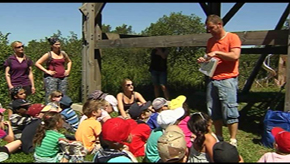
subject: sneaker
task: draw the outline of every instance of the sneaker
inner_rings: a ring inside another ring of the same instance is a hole
[[[231,137],[230,142],[230,144],[236,147],[237,147],[237,140],[236,139],[232,139]]]
[[[0,152],[0,162],[2,162],[8,159],[9,158],[9,154],[5,152]]]

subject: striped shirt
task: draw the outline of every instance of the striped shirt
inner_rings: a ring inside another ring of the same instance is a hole
[[[44,157],[54,157],[56,156],[58,152],[60,152],[58,141],[60,138],[64,138],[66,137],[62,134],[56,131],[52,130],[48,130],[45,132],[45,136],[42,141],[41,144],[36,146],[35,148],[35,152],[37,156]]]
[[[76,129],[77,130],[79,123],[79,118],[75,111],[71,108],[65,108],[67,109],[63,109],[61,112],[61,114],[65,119],[65,121],[73,127],[75,133]]]
[[[22,134],[22,130],[23,130],[25,126],[31,122],[33,118],[31,117],[26,116],[22,116],[18,114],[12,114],[9,119],[11,123],[11,125],[14,135],[16,139],[20,139]]]

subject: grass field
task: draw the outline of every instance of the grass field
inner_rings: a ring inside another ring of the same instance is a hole
[[[238,150],[244,159],[244,162],[255,162],[265,153],[269,151],[274,151],[273,149],[264,147],[260,144],[261,136],[263,131],[263,127],[261,122],[266,111],[263,105],[256,103],[257,104],[245,103],[239,103],[240,117],[239,129],[237,134],[238,146]],[[24,153],[19,151],[20,152],[13,153],[9,159],[4,162],[9,163],[29,163],[34,162],[33,154],[28,154],[28,155]],[[229,141],[229,136],[227,128],[223,127],[224,140]],[[94,155],[89,155],[84,159],[87,161],[92,161]],[[0,141],[1,146],[5,144],[4,141]]]

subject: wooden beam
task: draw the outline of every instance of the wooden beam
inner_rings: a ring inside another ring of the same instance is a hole
[[[197,46],[206,46],[207,39],[211,37],[211,34],[205,33],[201,34],[196,34],[165,36],[137,37],[139,38],[129,38],[110,40],[102,40],[96,41],[95,47],[96,49],[111,48],[126,48],[137,47],[141,48],[162,47],[183,47],[190,46],[188,47]],[[243,45],[276,45],[283,46],[287,45],[287,40],[288,30],[272,30],[268,31],[255,31],[235,32],[241,39]]]
[[[242,48],[241,50],[241,54],[276,54],[278,55],[283,54],[287,54],[287,52],[288,46],[281,46],[277,47],[273,47],[257,48]]]
[[[112,40],[123,38],[129,38],[140,37],[144,37],[146,36],[138,35],[130,35],[124,34],[110,33],[102,33],[102,39],[105,40],[105,39]]]
[[[217,15],[221,17],[221,2],[213,2],[215,3],[209,2],[208,4],[209,10],[209,14],[213,14]]]
[[[88,19],[89,11],[88,13],[89,8],[87,3],[83,3],[83,4],[79,9],[82,13],[82,34],[83,34],[82,38],[83,42],[82,57],[82,83],[81,87],[82,93],[81,98],[83,103],[85,102],[87,95],[87,85],[86,81],[87,77],[87,65],[86,63],[88,59],[87,58],[87,49],[88,47],[87,42],[88,36],[87,29]]]
[[[224,27],[230,19],[238,12],[236,11],[240,11],[238,10],[244,5],[244,1],[243,3],[236,3],[230,10],[223,18],[223,21]]]
[[[277,24],[275,29],[282,29],[283,26],[286,20],[289,15],[290,9],[290,2],[287,7],[285,9],[281,17],[280,18],[279,22],[277,23],[279,24]]]
[[[242,91],[244,93],[250,92],[249,91],[253,83],[256,76],[262,65],[262,64],[266,57],[268,53],[264,53],[266,54],[261,54],[260,58],[258,60],[256,65],[247,80]],[[288,5],[285,10],[275,28],[275,30],[281,30],[286,19],[289,14],[289,5]],[[278,34],[281,35],[285,35],[286,40],[284,42],[286,41],[286,44],[283,44],[287,46],[289,43],[287,45],[288,40],[287,35],[288,37],[288,32],[284,34]],[[265,48],[271,47],[271,45],[269,44],[264,44],[266,45]]]
[[[89,93],[91,93],[94,89],[96,85],[96,80],[94,80],[96,66],[94,62],[95,56],[95,44],[96,40],[95,33],[95,11],[96,7],[95,3],[86,3],[86,8],[84,7],[83,6],[82,11],[87,11],[86,20],[84,23],[83,29],[86,33],[85,38],[85,43],[87,44],[84,44],[82,53],[83,53],[82,61],[83,59],[82,65],[84,70],[82,75],[83,95],[82,100],[83,98],[83,102],[85,102]]]
[[[199,2],[200,5],[204,12],[206,16],[210,15],[209,9],[208,5],[204,2]]]
[[[103,9],[105,6],[106,2],[102,3],[95,3],[95,15],[93,16],[97,17],[99,13],[101,13]]]
[[[290,54],[290,29],[288,29],[288,53],[286,65],[287,70],[286,73],[287,71],[286,78],[286,87],[285,85],[286,89],[285,87],[286,91],[285,96],[284,107],[284,111],[290,111],[290,90],[289,92],[290,88],[290,74],[289,76],[290,70],[290,56],[289,58]],[[288,22],[290,26],[290,19],[288,19]]]

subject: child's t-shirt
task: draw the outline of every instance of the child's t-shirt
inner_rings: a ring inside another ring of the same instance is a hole
[[[159,152],[158,154],[157,142],[160,137],[163,133],[163,131],[161,127],[159,127],[151,131],[151,133],[147,141],[145,149],[145,157],[147,161],[151,163],[155,163],[159,161],[160,159]]]
[[[36,155],[42,157],[51,157],[51,158],[56,156],[60,150],[58,141],[60,138],[64,138],[66,137],[62,134],[56,131],[52,130],[48,130],[45,132],[45,136],[42,141],[40,145],[36,145],[35,150]]]
[[[256,162],[260,163],[259,162],[265,163],[278,162],[289,162],[290,160],[290,154],[284,155],[278,154],[275,152],[268,152],[266,153]]]
[[[144,145],[146,144],[147,140],[148,139],[151,132],[151,130],[149,126],[145,123],[140,123],[131,130],[132,139],[131,143],[127,144],[131,153],[136,157],[146,156],[145,155],[145,147]]]
[[[82,121],[79,125],[77,130],[75,134],[75,137],[77,141],[81,141],[86,149],[89,151],[92,151],[94,148],[96,144],[97,139],[102,130],[101,123],[94,118],[92,117],[87,119],[86,119]]]
[[[26,125],[30,123],[31,122],[33,118],[29,116],[22,116],[18,114],[15,113],[11,115],[9,119],[11,123],[11,125],[15,138],[16,139],[20,139],[22,134],[22,132]]]
[[[7,133],[2,129],[0,129],[0,139],[2,139],[6,137],[7,135]]]
[[[63,109],[61,112],[61,115],[64,117],[65,121],[73,127],[74,131],[76,131],[78,127],[79,123],[79,118],[76,112],[71,108],[65,108],[67,109]]]
[[[146,123],[147,123],[152,130],[160,126],[159,125],[157,122],[157,116],[160,114],[156,112],[154,113],[152,113]]]

